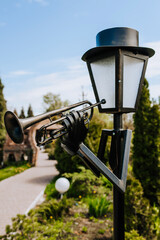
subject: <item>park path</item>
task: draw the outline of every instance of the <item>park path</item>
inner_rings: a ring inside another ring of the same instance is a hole
[[[35,206],[38,201],[42,201],[43,197],[43,193],[46,185],[50,182],[52,178],[58,174],[58,173],[55,167],[56,161],[52,160],[47,160],[48,158],[47,154],[39,150],[38,160],[36,166],[29,169],[21,173],[4,180],[0,182],[0,235],[3,235],[5,232],[5,227],[7,224],[11,224],[11,218],[16,216],[18,214],[26,214],[29,210]]]

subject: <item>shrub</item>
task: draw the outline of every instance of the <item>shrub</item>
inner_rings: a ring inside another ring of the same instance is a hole
[[[82,228],[82,232],[85,233],[87,233],[87,229],[88,230],[86,226],[83,226]]]
[[[86,169],[83,167],[79,167],[79,171],[81,172],[67,173],[62,175],[70,179],[71,183],[70,189],[69,189],[67,193],[66,193],[68,197],[72,197],[77,198],[81,195],[82,197],[93,196],[93,195],[96,196],[106,194],[108,193],[108,189],[106,186],[106,181],[103,181],[101,177],[99,178],[96,177],[90,170]]]
[[[73,204],[73,200],[71,199],[66,199],[64,196],[63,199],[59,201],[55,200],[57,199],[52,199],[43,203],[36,209],[32,212],[32,210],[30,214],[32,215],[34,213],[35,215],[38,219],[38,221],[43,222],[44,220],[48,220],[54,218],[52,219],[56,220],[62,217],[64,213],[68,213],[69,209]]]
[[[52,147],[46,150],[47,153],[48,151],[48,159],[53,159],[54,161],[55,157],[54,154],[55,150],[54,147]]]
[[[78,172],[78,166],[83,164],[82,160],[77,156],[72,156],[72,157],[62,149],[61,144],[61,143],[60,139],[58,139],[55,144],[54,158],[58,161],[57,162],[56,167],[60,174],[67,173],[65,172],[72,173],[76,171]]]
[[[143,195],[143,189],[139,181],[140,180],[135,179],[134,177],[130,176],[127,181],[127,187],[125,195],[125,215],[126,231],[129,232],[134,229],[135,230],[141,235],[145,236],[147,240],[148,239],[153,239],[154,233],[153,235],[154,226],[154,222],[152,218],[151,219],[152,213],[152,208],[150,205],[149,200],[144,198]]]
[[[104,229],[100,229],[99,228],[98,233],[103,235],[104,234],[106,230]]]
[[[55,221],[54,219],[50,219],[47,221],[42,222],[44,223],[37,222],[37,218],[33,216],[18,215],[17,216],[17,217],[12,220],[12,226],[7,226],[6,229],[6,234],[2,236],[0,236],[0,239],[7,240],[9,239],[18,240],[34,239],[41,240],[47,239],[54,240],[73,239],[71,233],[71,228],[72,222],[68,222],[64,223],[63,222],[59,220]]]
[[[158,204],[158,198],[160,186],[160,170],[159,163],[160,153],[159,149],[160,143],[160,113],[159,106],[155,105],[151,106],[151,103],[149,99],[149,94],[148,83],[146,79],[143,85],[142,92],[138,109],[134,115],[134,124],[135,130],[134,128],[133,143],[133,171],[136,178],[140,181],[143,188],[144,195],[150,202],[153,207],[154,203]]]
[[[59,175],[55,177],[54,177],[52,181],[48,184],[47,185],[45,189],[44,194],[46,195],[46,199],[49,200],[53,198],[54,198],[58,199],[60,196],[59,192],[56,190],[55,185],[56,180],[60,177]]]
[[[95,218],[104,217],[107,213],[110,203],[105,197],[100,197],[102,198],[89,199],[88,203],[89,205],[89,215],[95,217]]]
[[[156,235],[158,238],[158,240],[160,239],[160,211],[159,207],[158,207],[154,204],[153,208],[152,209],[152,217],[154,224],[154,231]]]
[[[9,239],[23,240],[30,239],[50,239],[54,240],[73,239],[68,237],[68,236],[71,232],[71,228],[72,222],[67,222],[64,224],[61,218],[62,218],[64,214],[68,213],[69,209],[73,204],[73,200],[64,198],[62,200],[58,201],[54,199],[51,200],[47,202],[45,202],[33,209],[29,212],[28,216],[24,215],[17,215],[17,217],[13,218],[12,221],[12,226],[6,226],[6,233],[4,236],[0,236],[0,239],[6,240]]]
[[[125,240],[145,240],[145,238],[144,238],[141,236],[140,236],[136,230],[131,230],[133,231],[127,232],[125,234]]]

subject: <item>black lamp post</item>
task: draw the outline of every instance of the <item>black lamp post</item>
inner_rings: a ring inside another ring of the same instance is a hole
[[[105,104],[99,106],[99,112],[110,113],[114,113],[114,130],[112,133],[116,136],[111,147],[113,149],[110,160],[111,167],[114,173],[119,179],[122,177],[123,159],[122,160],[123,151],[121,142],[122,142],[120,135],[122,127],[122,114],[136,111],[141,92],[148,59],[154,55],[154,49],[139,47],[138,32],[132,28],[115,28],[107,29],[98,33],[96,39],[97,47],[90,49],[82,56],[82,60],[86,61],[94,92],[97,102],[103,99],[107,100]],[[124,240],[124,192],[120,192],[114,184],[114,240]],[[104,151],[107,135],[111,135],[109,132],[104,131],[101,140],[101,149],[103,149],[99,154],[99,158],[102,159]]]

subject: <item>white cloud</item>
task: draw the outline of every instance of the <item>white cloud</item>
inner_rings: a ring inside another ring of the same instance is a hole
[[[43,6],[45,6],[49,5],[49,2],[46,0],[26,0],[30,3],[34,3],[34,2],[39,4]]]
[[[155,50],[155,55],[149,59],[146,73],[146,77],[149,78],[155,77],[159,75],[160,75],[160,41],[156,42],[151,42],[146,44],[146,48],[147,47],[151,48]]]
[[[151,100],[153,98],[157,100],[160,95],[160,41],[156,41],[158,42],[152,42],[145,44],[145,46],[151,48],[155,50],[155,55],[148,60],[148,64],[146,72],[146,77],[149,82],[149,87]]]
[[[28,71],[22,70],[18,70],[16,71],[10,72],[9,75],[10,77],[19,76],[24,76],[29,75],[34,73]]]
[[[68,100],[71,104],[82,100],[82,86],[87,99],[94,102],[94,97],[88,73],[85,65],[74,62],[70,59],[70,61],[66,61],[66,66],[61,71],[57,72],[53,72],[49,74],[42,74],[38,76],[33,77],[29,76],[29,72],[25,71],[16,71],[12,72],[12,76],[17,76],[16,75],[21,77],[21,81],[17,81],[12,84],[9,80],[7,85],[9,86],[5,85],[5,97],[8,103],[8,109],[13,110],[15,107],[19,113],[22,106],[23,106],[26,112],[30,103],[31,103],[33,110],[36,115],[44,112],[42,101],[43,103],[43,97],[46,93],[51,92],[54,94],[60,94],[62,100]],[[64,63],[65,66],[65,60]]]
[[[151,99],[153,98],[157,100],[158,102],[158,98],[160,95],[160,84],[154,84],[156,85],[151,85],[149,86]]]

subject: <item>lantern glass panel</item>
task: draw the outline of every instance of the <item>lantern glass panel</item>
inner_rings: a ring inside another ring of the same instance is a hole
[[[124,55],[123,70],[123,108],[135,108],[136,101],[139,88],[139,86],[142,74],[144,64],[144,60]]]
[[[91,63],[91,67],[95,85],[99,99],[100,100],[104,99],[106,100],[106,104],[101,105],[102,109],[105,108],[115,108],[115,56],[111,56]]]

